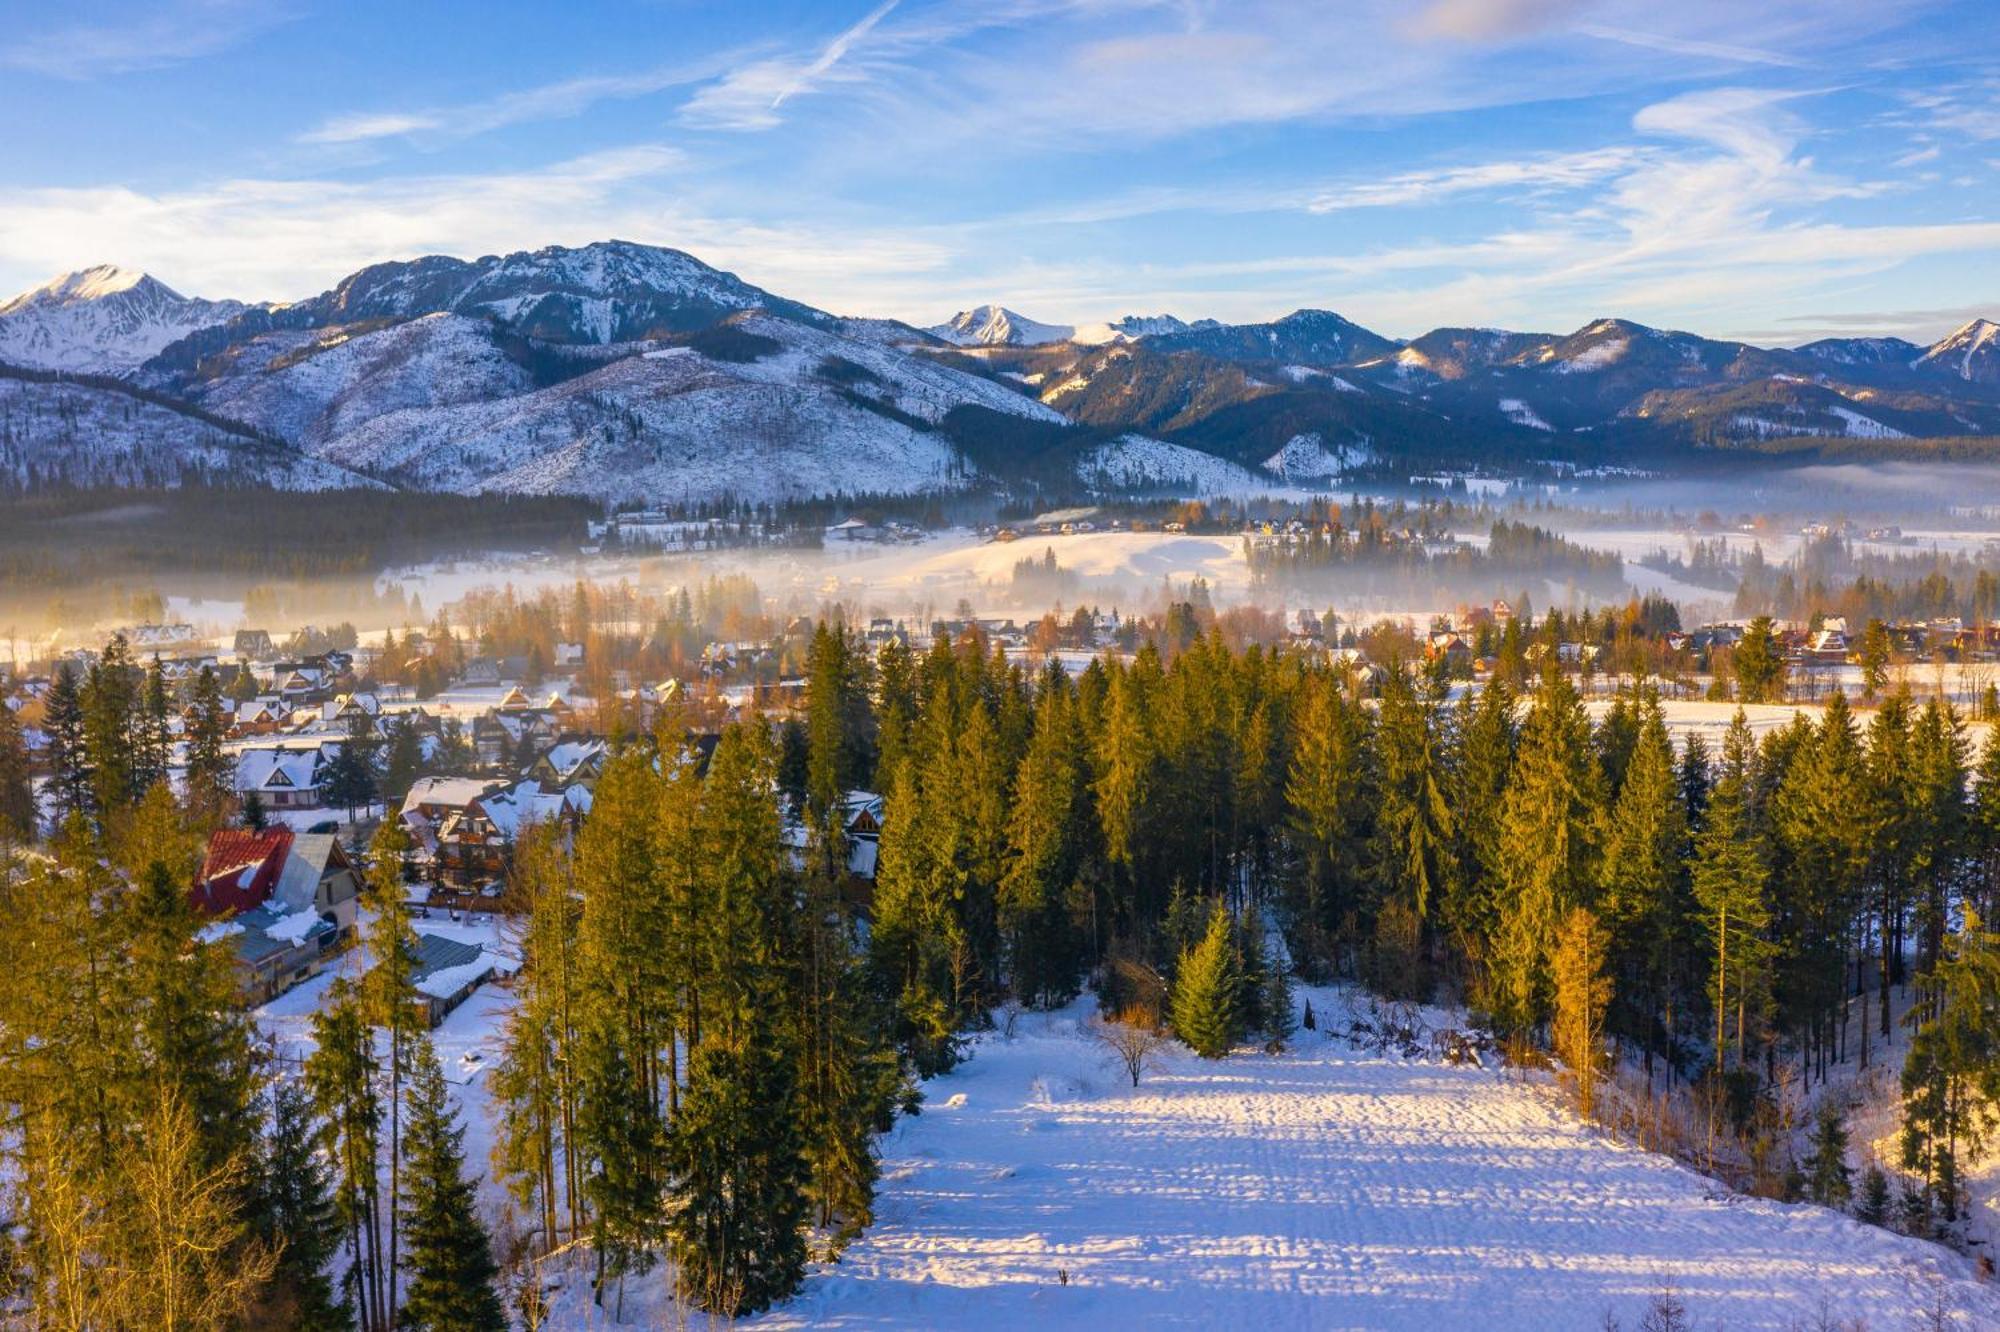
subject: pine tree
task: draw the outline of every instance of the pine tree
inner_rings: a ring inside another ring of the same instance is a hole
[[[349,1252],[348,1278],[363,1332],[387,1332],[391,1324],[385,1307],[378,1167],[382,1105],[375,1084],[375,1054],[360,994],[345,977],[336,979],[312,1021],[314,1049],[305,1062],[305,1081],[321,1120],[323,1146],[335,1165],[334,1205],[346,1232]]]
[[[1749,625],[1735,648],[1735,671],[1741,702],[1755,704],[1778,701],[1782,694],[1785,671],[1784,658],[1777,644],[1771,616],[1758,616]]]
[[[1534,1029],[1548,1016],[1550,1001],[1549,949],[1570,909],[1590,899],[1600,834],[1601,778],[1581,701],[1564,676],[1552,674],[1540,685],[1522,730],[1517,766],[1502,803],[1501,830],[1506,850],[1501,869],[1502,908],[1493,954],[1495,1018],[1518,1033]]]
[[[422,772],[424,762],[423,737],[414,721],[404,715],[391,723],[384,772],[380,785],[385,801],[393,803],[403,799]]]
[[[349,1299],[336,1296],[329,1271],[343,1239],[342,1222],[332,1194],[332,1180],[318,1143],[322,1130],[315,1120],[311,1099],[299,1082],[280,1080],[271,1087],[269,1129],[263,1138],[255,1187],[257,1225],[264,1240],[279,1255],[271,1293],[266,1299],[261,1321],[307,1332],[340,1332],[353,1326],[356,1314]]]
[[[508,1325],[495,1283],[499,1273],[488,1234],[477,1215],[474,1187],[464,1176],[463,1128],[458,1124],[433,1044],[423,1035],[413,1041],[405,1142],[407,1181],[398,1223],[405,1240],[402,1260],[410,1276],[399,1325],[424,1332],[504,1332]]]
[[[186,782],[190,806],[212,818],[222,811],[234,794],[235,763],[225,748],[228,725],[217,678],[212,667],[204,665],[195,680],[191,702],[191,715],[187,728]]]
[[[1747,804],[1747,776],[1739,766],[1728,766],[1714,789],[1704,827],[1696,840],[1692,876],[1697,919],[1707,939],[1710,964],[1709,999],[1715,1019],[1714,1066],[1719,1070],[1725,1065],[1726,1025],[1733,1012],[1737,1019],[1738,1059],[1742,1060],[1752,996],[1761,992],[1761,975],[1768,949],[1762,934],[1770,920],[1764,892],[1768,873],[1756,841]]]
[[[39,823],[31,781],[30,760],[18,719],[4,698],[0,698],[0,844],[12,838],[33,839],[39,834]]]
[[[1175,1034],[1198,1055],[1210,1059],[1224,1057],[1242,1035],[1239,977],[1241,968],[1235,942],[1233,925],[1225,908],[1218,902],[1211,911],[1208,926],[1200,941],[1181,955],[1175,973],[1170,1009]]]
[[[589,1205],[589,1231],[597,1265],[595,1299],[602,1306],[606,1282],[618,1281],[621,1304],[624,1276],[649,1271],[658,1237],[662,1182],[656,1168],[663,1140],[658,1114],[627,1060],[622,1034],[608,1029],[615,1015],[593,1013],[580,1033],[575,1149],[585,1160],[582,1190]]]
[[[85,734],[80,682],[72,664],[66,660],[57,665],[46,702],[45,725],[47,732],[54,822],[59,826],[77,814],[88,814],[93,808],[93,783]]]
[[[1823,1100],[1816,1114],[1811,1141],[1807,1187],[1811,1199],[1822,1206],[1844,1209],[1852,1197],[1851,1171],[1847,1164],[1848,1134],[1839,1105],[1830,1098]]]
[[[135,722],[139,709],[139,675],[123,635],[113,635],[98,661],[89,668],[79,695],[82,712],[82,735],[90,776],[92,805],[100,814],[108,815],[131,804],[139,793],[135,781],[140,747],[135,738]]]
[[[138,1053],[158,1086],[172,1091],[196,1138],[199,1165],[207,1170],[248,1154],[255,1142],[257,1072],[248,1019],[239,1005],[239,985],[229,944],[200,942],[186,887],[189,876],[168,852],[150,856],[125,907],[129,913],[130,961],[121,974],[121,997],[128,1019],[135,1023]],[[162,786],[148,796],[149,804],[171,804]]]
[[[375,732],[373,719],[358,707],[347,719],[345,738],[329,762],[326,780],[326,798],[330,804],[346,808],[351,823],[357,808],[371,805],[379,791],[374,759],[380,746]]]
[[[1000,878],[998,908],[1008,970],[1014,992],[1028,1004],[1056,1007],[1075,996],[1086,953],[1085,944],[1068,912],[1067,890],[1081,869],[1081,769],[1074,746],[1071,706],[1063,686],[1044,693],[1031,741],[1016,777],[1008,822],[1008,857]]]
[[[1612,973],[1620,994],[1620,1026],[1627,1035],[1645,1040],[1650,1065],[1655,1031],[1670,1034],[1674,1028],[1673,1001],[1687,909],[1685,873],[1686,820],[1671,744],[1657,700],[1649,696],[1634,710],[1631,748],[1618,796],[1605,812],[1600,877],[1603,893],[1600,908],[1613,943]]]
[[[1890,1189],[1887,1177],[1877,1162],[1871,1160],[1863,1174],[1860,1196],[1855,1205],[1855,1216],[1865,1223],[1879,1226],[1887,1224],[1890,1211]]]
[[[1290,913],[1301,956],[1322,969],[1333,962],[1333,935],[1347,912],[1355,908],[1362,876],[1361,848],[1367,845],[1369,745],[1367,715],[1330,674],[1314,674],[1305,681],[1297,717],[1296,741],[1285,788],[1290,839],[1299,854],[1298,877]]]
[[[789,1056],[760,1021],[740,1030],[736,1039],[707,1041],[691,1061],[688,1090],[668,1135],[666,1158],[677,1204],[666,1224],[682,1296],[708,1312],[737,1318],[763,1309],[795,1292],[805,1276],[806,1170]]]
[[[1962,1161],[1978,1156],[2000,1119],[2000,936],[1987,931],[1975,914],[1968,914],[1962,929],[1950,939],[1935,972],[1921,983],[1915,1014],[1921,1019],[1910,1045],[1902,1075],[1905,1121],[1902,1142],[1903,1165],[1921,1176],[1947,1222],[1956,1218],[1963,1189]]]
[[[1384,682],[1375,737],[1379,774],[1376,823],[1375,877],[1383,897],[1404,902],[1419,920],[1427,919],[1434,905],[1449,894],[1456,832],[1446,797],[1449,782],[1438,710],[1426,695],[1421,695],[1407,672],[1401,668],[1390,671]]]
[[[567,1199],[571,1233],[580,1231],[580,1180],[575,1153],[577,1010],[580,1001],[574,880],[555,824],[539,822],[524,832],[516,847],[509,887],[527,918],[521,939],[522,966],[515,983],[516,1004],[504,1030],[502,1055],[490,1076],[491,1096],[500,1108],[494,1156],[497,1173],[510,1184],[518,1201],[534,1210],[541,1222],[543,1249],[553,1249],[559,1241],[558,1205]]]
[[[398,1307],[401,1186],[403,1082],[409,1073],[412,1051],[421,1038],[422,1020],[414,978],[417,964],[417,941],[402,902],[402,864],[409,847],[409,837],[400,819],[384,819],[371,842],[367,891],[368,923],[362,940],[370,966],[362,981],[362,996],[369,1022],[387,1035],[387,1056],[383,1069],[388,1081],[389,1147],[388,1237],[386,1306],[392,1319]]]
[[[156,655],[145,671],[131,726],[133,750],[132,763],[132,789],[135,800],[166,777],[171,748],[168,700],[163,665]]]
[[[1588,1120],[1595,1108],[1595,1085],[1603,1051],[1604,1015],[1613,995],[1613,985],[1605,973],[1609,940],[1602,926],[1589,910],[1580,906],[1572,908],[1562,922],[1553,955],[1554,1012],[1552,1034],[1555,1046],[1575,1080],[1579,1113]]]
[[[1259,1007],[1262,1029],[1268,1045],[1273,1048],[1280,1048],[1287,1044],[1298,1029],[1299,1020],[1295,1000],[1289,960],[1282,952],[1282,948],[1267,936],[1263,943],[1262,981]]]
[[[799,923],[791,966],[798,1063],[798,1107],[808,1178],[806,1189],[816,1226],[827,1233],[836,1251],[871,1224],[879,1167],[873,1136],[890,1128],[901,1074],[895,1051],[887,1042],[852,942],[852,926],[831,881],[809,873],[802,889],[805,909]]]

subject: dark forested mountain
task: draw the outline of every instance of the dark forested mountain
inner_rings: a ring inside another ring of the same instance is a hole
[[[1179,457],[1185,448],[1293,481],[1374,465],[1520,467],[1544,459],[1669,471],[1693,449],[1811,450],[1815,439],[1892,454],[1914,440],[2000,433],[2000,325],[1977,319],[1929,348],[1890,338],[1838,338],[1777,350],[1604,317],[1568,335],[1450,327],[1396,342],[1328,310],[1302,309],[1267,323],[1229,324],[1156,315],[1078,326],[1038,323],[1000,305],[975,307],[926,332],[890,319],[842,318],[752,285],[678,250],[611,241],[464,260],[443,255],[371,265],[312,298],[276,307],[184,300],[151,278],[112,269],[85,270],[0,306],[0,363],[120,377],[150,397],[107,411],[84,411],[82,389],[26,377],[10,388],[8,458],[14,484],[105,483],[125,473],[106,459],[143,456],[150,485],[170,477],[177,452],[190,451],[189,476],[211,469],[217,429],[280,451],[274,485],[359,471],[396,485],[463,492],[560,493],[666,503],[1042,484],[1062,475],[1099,485],[1104,469],[1084,472],[1098,441],[1123,439],[1122,457]]]

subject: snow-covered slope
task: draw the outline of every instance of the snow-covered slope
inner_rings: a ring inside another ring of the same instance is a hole
[[[112,381],[58,383],[0,374],[0,481],[10,486],[171,487],[193,482],[311,490],[374,486],[378,484],[339,466],[307,457],[290,448],[130,392]]]
[[[1076,331],[1072,326],[1040,323],[996,304],[984,304],[958,313],[944,323],[930,327],[927,331],[942,340],[960,346],[1027,346],[1069,340]]]
[[[315,455],[435,490],[589,494],[619,500],[674,502],[732,497],[755,501],[839,493],[910,493],[963,485],[970,472],[950,438],[932,428],[962,407],[1060,425],[1060,415],[1001,385],[882,346],[770,316],[751,314],[729,325],[745,345],[724,358],[683,342],[614,361],[583,376],[532,391],[437,405],[416,403],[365,417],[333,415],[304,435]]]
[[[1158,488],[1192,496],[1269,494],[1289,489],[1236,464],[1196,449],[1135,434],[1129,434],[1091,449],[1076,464],[1078,478],[1092,488],[1118,490]]]
[[[274,332],[257,337],[238,351],[228,373],[196,385],[192,396],[206,408],[310,448],[388,412],[460,405],[511,396],[534,388],[531,374],[499,349],[491,323],[458,315],[436,314],[379,329],[351,333],[348,329]]]
[[[1277,451],[1263,461],[1262,467],[1276,476],[1295,482],[1325,481],[1338,478],[1349,466],[1370,461],[1372,454],[1365,444],[1356,443],[1329,449],[1322,435],[1315,431],[1294,435]]]
[[[1190,323],[1170,314],[1154,315],[1127,315],[1112,321],[1080,325],[1073,332],[1071,340],[1083,345],[1098,345],[1109,342],[1128,341],[1145,337],[1221,327],[1219,321],[1212,319],[1199,319]]]
[[[240,302],[185,298],[147,274],[107,264],[63,275],[0,304],[0,364],[98,374],[125,374],[186,334],[227,321],[247,308]]]

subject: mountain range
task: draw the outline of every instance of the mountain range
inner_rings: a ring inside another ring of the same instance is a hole
[[[1782,350],[1600,318],[1569,334],[1444,327],[1404,341],[1380,335],[1328,310],[1302,309],[1262,324],[1136,315],[1084,326],[1041,323],[993,303],[922,330],[893,320],[842,317],[762,289],[675,249],[611,241],[466,260],[441,255],[372,265],[305,300],[279,305],[188,299],[147,274],[104,266],[66,275],[0,305],[0,485],[155,485],[190,481],[586,495],[616,502],[683,505],[993,487],[1245,489],[1467,464],[1501,471],[1553,464],[1666,470],[1724,452],[1896,451],[1941,438],[2000,435],[2000,324],[1976,319],[1928,348],[1893,338],[1826,339]]]

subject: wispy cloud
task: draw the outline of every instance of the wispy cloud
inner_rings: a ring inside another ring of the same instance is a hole
[[[898,5],[901,0],[886,0],[834,37],[811,58],[775,57],[749,62],[696,93],[681,110],[682,121],[704,128],[732,130],[768,130],[783,122],[779,113],[788,99],[813,90],[836,75],[840,67]]]
[[[359,112],[337,114],[297,137],[300,144],[341,145],[397,137],[411,137],[447,142],[517,125],[578,116],[601,102],[646,97],[714,77],[729,57],[713,56],[636,72],[577,77],[504,93],[490,98],[450,105],[403,111]]]
[[[1630,170],[1639,157],[1639,150],[1629,147],[1612,147],[1585,151],[1404,173],[1316,193],[1305,206],[1312,213],[1329,213],[1347,209],[1428,204],[1459,195],[1475,193],[1571,190],[1593,185]]]
[[[218,53],[295,17],[295,7],[286,0],[177,0],[140,9],[124,20],[59,26],[36,31],[16,13],[16,36],[0,43],[0,66],[66,79],[79,80],[157,68]]]

